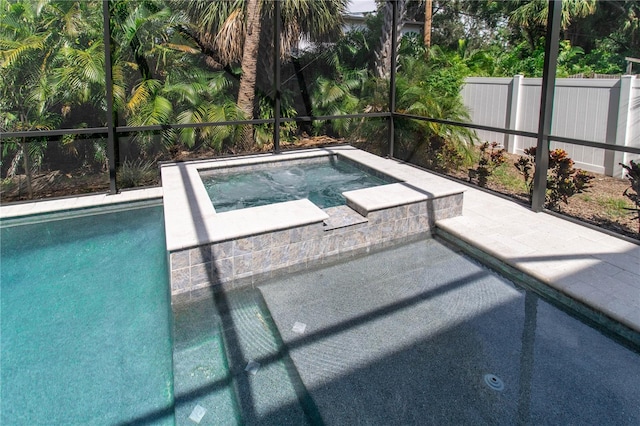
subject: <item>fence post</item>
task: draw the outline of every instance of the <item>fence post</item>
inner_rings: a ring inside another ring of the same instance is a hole
[[[631,104],[632,85],[633,75],[624,75],[620,78],[619,85],[619,95],[618,102],[610,102],[610,109],[612,109],[607,127],[607,142],[616,145],[623,146],[627,146],[630,138],[629,132]],[[624,161],[624,152],[612,151],[605,151],[605,174],[611,176],[621,178],[623,177],[623,168],[618,164]],[[611,131],[611,140],[609,138]]]
[[[507,107],[507,117],[506,128],[510,130],[518,130],[519,124],[520,96],[520,92],[523,76],[524,75],[515,75],[512,80]],[[514,135],[504,134],[504,147],[508,153],[514,154],[516,151],[518,136]]]

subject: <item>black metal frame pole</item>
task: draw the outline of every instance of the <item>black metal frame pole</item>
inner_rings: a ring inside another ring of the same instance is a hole
[[[394,116],[396,105],[396,79],[397,57],[397,0],[388,0],[392,2],[392,23],[391,46],[391,65],[389,87],[389,108],[390,114],[388,124],[388,156],[393,158],[394,154],[395,136],[395,129]]]
[[[533,211],[538,212],[543,210],[546,198],[547,174],[549,163],[549,149],[553,109],[555,85],[562,11],[562,0],[549,0],[545,53],[539,121],[537,141],[535,171],[531,207]]]
[[[274,101],[273,105],[274,111],[274,126],[273,141],[274,143],[273,150],[275,154],[280,153],[280,135],[281,113],[281,74],[280,51],[281,27],[281,4],[280,0],[275,0],[274,21]]]
[[[106,103],[107,107],[106,116],[107,138],[107,153],[109,165],[110,193],[112,195],[117,194],[118,190],[116,177],[118,162],[119,162],[117,141],[115,133],[114,107],[113,102],[113,83],[111,53],[111,32],[110,21],[109,0],[103,0],[103,30],[105,63],[105,73]]]

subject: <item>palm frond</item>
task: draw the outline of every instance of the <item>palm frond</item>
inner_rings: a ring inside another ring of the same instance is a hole
[[[39,51],[45,49],[45,38],[38,35],[32,35],[28,37],[17,41],[5,40],[0,41],[0,48],[3,48],[0,52],[0,68],[8,67],[16,64],[22,61],[27,54],[33,51]]]
[[[182,44],[171,43],[167,43],[165,46],[171,49],[179,51],[184,53],[195,54],[193,55],[200,54],[200,50],[193,47],[193,46]]]
[[[147,125],[167,124],[172,113],[173,109],[171,102],[167,99],[161,96],[155,96],[152,101],[135,116],[133,121],[138,125],[142,126]]]
[[[134,111],[138,109],[142,106],[149,102],[158,89],[162,86],[162,82],[158,80],[148,79],[150,80],[145,80],[136,86],[131,97],[127,103],[126,106],[129,111]]]
[[[220,26],[214,38],[214,44],[219,53],[219,57],[223,62],[228,63],[238,62],[242,57],[244,42],[244,35],[246,28],[243,10],[239,8],[230,13],[229,15]]]

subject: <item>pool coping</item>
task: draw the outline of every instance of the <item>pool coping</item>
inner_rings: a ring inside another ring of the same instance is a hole
[[[303,159],[337,155],[388,175],[401,182],[365,189],[346,192],[347,205],[363,215],[380,209],[459,194],[468,189],[463,185],[432,175],[396,160],[383,158],[347,145],[333,147],[284,152],[279,154],[259,154],[241,157],[161,164],[161,172],[164,195],[165,230],[167,241],[167,250],[171,252],[238,238],[323,222],[329,217],[323,210],[306,199],[217,213],[204,187],[199,171],[205,170]]]
[[[141,201],[163,198],[163,187],[151,187],[147,188],[128,190],[115,194],[103,193],[53,199],[41,199],[36,201],[5,205],[0,205],[0,219],[6,219],[41,214],[81,209]]]
[[[592,300],[587,299],[582,300],[559,289],[557,283],[548,279],[544,274],[528,271],[510,262],[502,255],[498,255],[485,247],[468,242],[465,238],[441,227],[436,225],[434,237],[459,250],[502,275],[522,288],[534,292],[550,303],[573,315],[596,329],[601,330],[614,339],[636,351],[640,351],[640,331],[637,325],[628,321],[628,318],[612,315]]]

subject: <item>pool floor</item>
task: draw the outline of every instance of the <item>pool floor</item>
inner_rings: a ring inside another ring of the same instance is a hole
[[[176,374],[176,401],[184,401],[183,416],[176,415],[177,424],[190,424],[186,418],[197,403],[208,410],[201,424],[230,423],[214,417],[224,406],[239,410],[235,422],[261,424],[640,424],[640,356],[594,329],[432,238],[269,281],[252,290],[236,291],[202,300],[177,313],[175,336],[186,384],[192,379],[191,389],[179,395],[182,384]],[[193,379],[196,374],[226,363],[229,368],[224,375]],[[226,357],[215,361],[206,356],[224,345]],[[250,360],[261,364],[254,375],[243,370]],[[182,355],[201,351],[197,357]]]
[[[251,289],[232,292],[174,307],[174,370],[176,411],[176,424],[181,425],[193,425],[189,417],[197,405],[208,410],[199,424],[248,424],[293,425],[317,424],[317,413],[290,359],[287,355],[279,335],[259,292]],[[255,374],[245,371],[251,361],[260,363]]]

